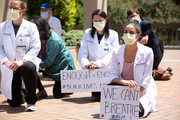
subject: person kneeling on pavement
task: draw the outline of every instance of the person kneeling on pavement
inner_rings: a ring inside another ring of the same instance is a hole
[[[39,16],[36,16],[32,18],[31,22],[35,23],[39,31],[41,43],[41,48],[40,52],[38,56],[42,60],[40,64],[40,67],[45,69],[46,74],[55,81],[55,83],[53,87],[53,94],[54,98],[61,98],[66,96],[70,94],[68,93],[61,93],[61,88],[60,71],[63,70],[71,70],[75,69],[73,58],[69,51],[65,45],[62,39],[57,33],[50,29],[50,27],[47,21],[43,18]],[[37,85],[37,87],[39,91],[38,95],[40,95],[40,94],[41,90],[43,93],[45,90],[39,78]]]
[[[40,44],[39,33],[37,28],[36,25],[24,19],[23,17],[26,11],[27,7],[27,0],[12,0],[9,6],[9,9],[8,14],[10,18],[11,19],[0,24],[0,59],[2,76],[1,87],[1,91],[5,96],[10,106],[15,107],[22,106],[20,105],[27,101],[27,107],[24,111],[35,111],[36,109],[35,104],[37,101],[36,89],[37,81],[38,77],[36,69],[38,66],[36,60],[38,54],[40,50]],[[24,83],[24,85],[25,89],[22,89],[22,83]]]

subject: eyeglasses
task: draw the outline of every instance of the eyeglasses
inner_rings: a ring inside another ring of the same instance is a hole
[[[9,9],[17,10],[21,10],[21,8],[20,7],[16,7],[8,6]]]

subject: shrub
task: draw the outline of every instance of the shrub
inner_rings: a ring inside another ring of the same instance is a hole
[[[64,41],[66,46],[80,46],[80,43],[82,39],[84,31],[83,33],[83,30],[71,30],[67,32],[66,33],[63,29],[62,31],[62,35],[61,36],[63,40]]]

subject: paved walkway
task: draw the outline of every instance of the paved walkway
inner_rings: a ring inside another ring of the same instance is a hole
[[[38,101],[36,105],[37,107],[37,111],[35,112],[24,112],[24,110],[26,106],[26,104],[24,104],[20,107],[15,108],[11,108],[6,102],[6,101],[5,97],[1,94],[0,95],[0,120],[88,120],[99,119],[100,106],[100,102],[94,102],[90,100],[91,93],[75,93],[68,97],[61,99],[54,99],[52,96],[52,87],[54,82],[48,78],[42,78],[42,81],[48,93],[48,98]],[[155,113],[151,113],[147,118],[144,118],[144,120],[180,120],[180,50],[165,50],[165,55],[162,62],[160,66],[161,67],[165,69],[170,66],[173,70],[174,75],[172,76],[171,80],[165,81],[156,81],[157,86],[158,90],[158,94],[156,107],[159,111]]]

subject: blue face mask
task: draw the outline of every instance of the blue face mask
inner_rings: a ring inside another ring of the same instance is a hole
[[[40,15],[42,17],[45,19],[49,18],[48,17],[48,12],[41,12]]]
[[[136,17],[134,17],[130,19],[130,22],[134,22],[135,21],[139,22],[138,18]]]

